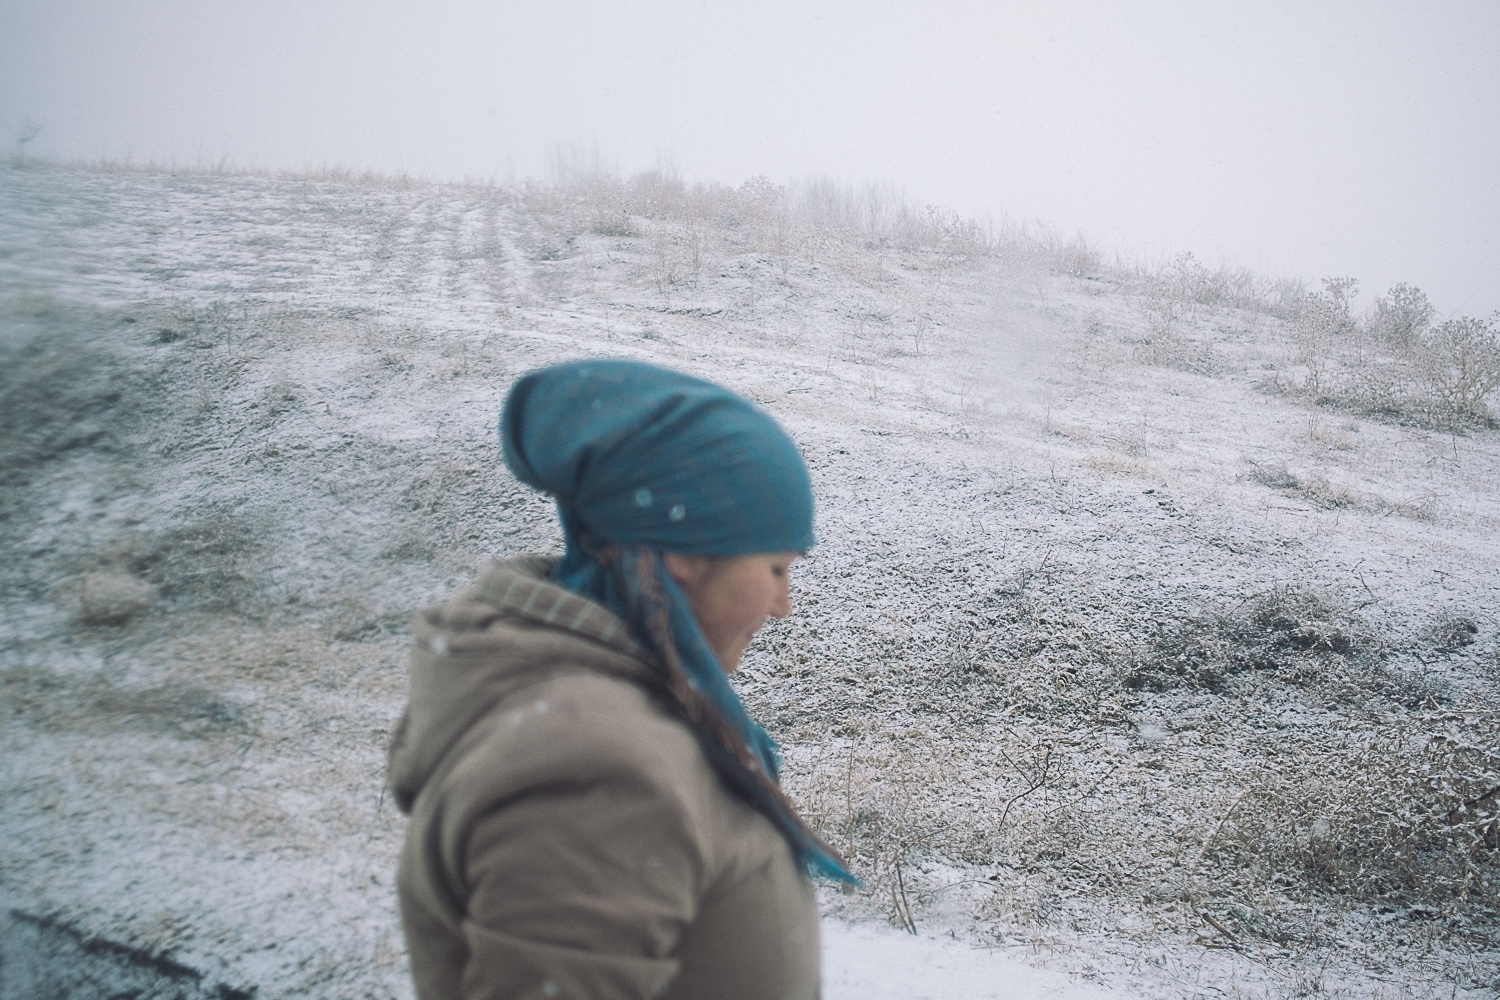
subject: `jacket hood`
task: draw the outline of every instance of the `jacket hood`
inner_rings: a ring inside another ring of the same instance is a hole
[[[388,784],[401,811],[409,812],[416,797],[467,732],[497,704],[523,688],[566,672],[597,671],[658,688],[649,654],[632,638],[628,626],[610,611],[549,581],[554,559],[527,557],[490,564],[476,583],[443,604],[420,612],[413,623],[409,703],[393,734],[388,752]]]

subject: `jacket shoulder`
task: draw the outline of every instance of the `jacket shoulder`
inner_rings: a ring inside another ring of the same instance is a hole
[[[463,812],[483,812],[540,789],[579,787],[606,781],[628,784],[642,792],[668,798],[702,796],[718,783],[690,730],[652,693],[633,680],[587,668],[572,670],[560,663],[552,672],[499,701],[472,726],[442,784],[444,798]]]

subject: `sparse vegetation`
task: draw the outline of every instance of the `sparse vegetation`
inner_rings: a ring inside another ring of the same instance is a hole
[[[1337,370],[1322,396],[1331,402],[1390,418],[1441,428],[1489,424],[1493,419],[1485,401],[1500,387],[1500,336],[1490,323],[1464,317],[1429,326],[1432,310],[1418,290],[1399,285],[1389,296],[1378,300],[1373,314],[1365,324],[1351,327],[1346,345],[1329,359]]]
[[[1494,422],[1486,401],[1500,386],[1500,334],[1492,323],[1465,316],[1430,325],[1434,311],[1420,290],[1400,284],[1376,302],[1371,314],[1359,323],[1348,314],[1347,305],[1331,320],[1327,304],[1311,298],[1299,322],[1300,326],[1322,330],[1315,377],[1309,376],[1308,389],[1316,399],[1381,416],[1428,426],[1461,427]]]
[[[1495,424],[1489,401],[1500,388],[1500,320],[1457,317],[1432,324],[1437,312],[1419,288],[1400,283],[1376,301],[1365,316],[1356,316],[1352,304],[1360,283],[1352,277],[1325,277],[1322,291],[1307,292],[1290,282],[1261,282],[1248,275],[1210,271],[1189,254],[1180,254],[1168,264],[1141,277],[1140,313],[1145,325],[1142,356],[1151,363],[1201,370],[1203,346],[1183,337],[1183,329],[1196,325],[1198,309],[1234,307],[1286,320],[1298,377],[1274,382],[1314,402],[1419,426],[1452,429]]]

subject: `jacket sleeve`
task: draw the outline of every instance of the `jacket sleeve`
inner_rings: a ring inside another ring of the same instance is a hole
[[[473,821],[461,864],[467,899],[462,931],[469,951],[461,982],[464,1000],[570,997],[598,1000],[641,1000],[658,995],[679,972],[673,954],[685,929],[695,917],[706,867],[695,825],[669,775],[640,765],[638,745],[610,747],[608,738],[587,739],[581,748],[575,732],[568,748],[569,767],[547,769],[568,777],[532,784]]]

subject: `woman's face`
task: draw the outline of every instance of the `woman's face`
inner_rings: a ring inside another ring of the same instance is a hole
[[[782,618],[790,613],[789,579],[791,567],[800,553],[789,552],[715,558],[664,553],[663,560],[668,572],[684,591],[696,620],[726,673],[735,673],[746,648],[769,617]]]

